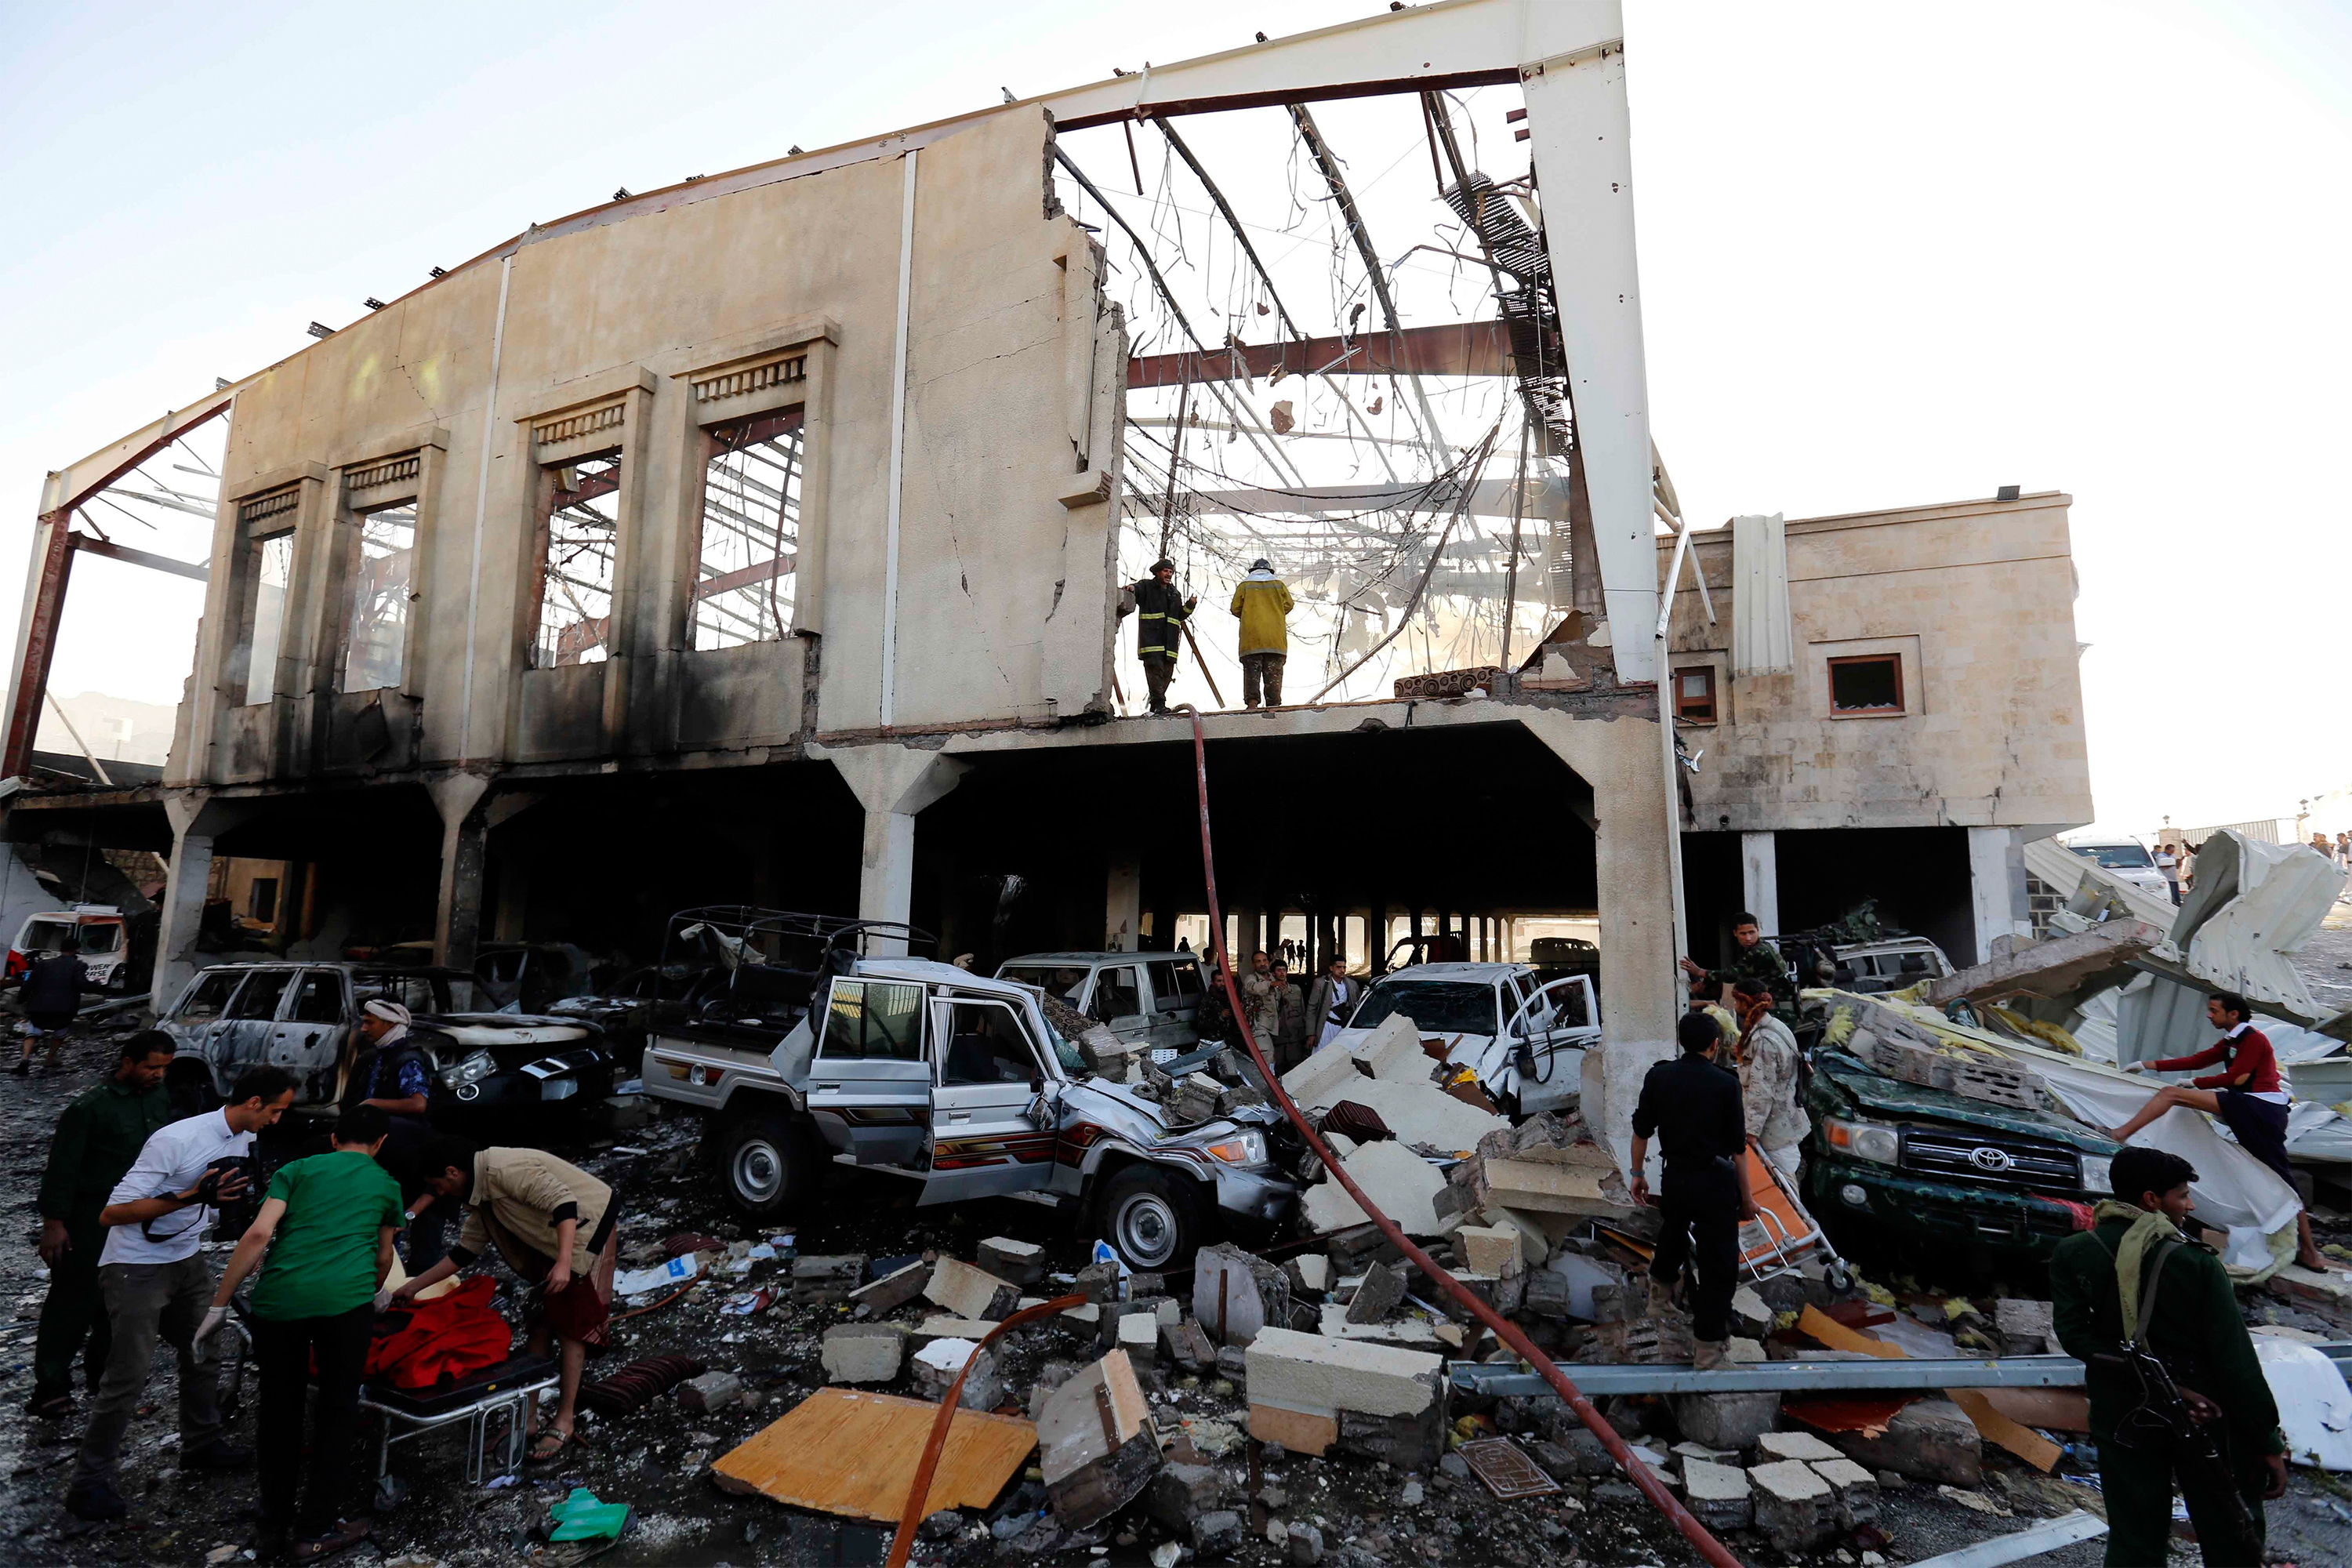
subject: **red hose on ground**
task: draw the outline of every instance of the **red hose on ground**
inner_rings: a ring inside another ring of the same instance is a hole
[[[1203,730],[1199,711],[1188,703],[1178,710],[1189,717],[1192,729],[1203,869],[1211,937],[1233,1015],[1246,1047],[1278,1105],[1327,1169],[1382,1233],[1439,1289],[1454,1298],[1514,1352],[1530,1363],[1600,1441],[1630,1479],[1714,1568],[1743,1568],[1737,1558],[1682,1506],[1607,1423],[1571,1381],[1511,1322],[1464,1287],[1371,1203],[1287,1095],[1247,1025],[1226,943],[1214,878]]]

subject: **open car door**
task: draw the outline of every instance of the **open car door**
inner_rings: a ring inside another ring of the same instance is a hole
[[[918,1166],[926,1142],[931,1110],[931,1064],[925,1052],[926,986],[913,982],[843,976],[833,978],[818,1016],[819,1031],[808,1081],[807,1109],[832,1147],[862,1165]]]
[[[997,998],[946,994],[932,1001],[932,1036],[940,1069],[932,1098],[930,1169],[919,1203],[927,1205],[1045,1188],[1051,1179],[1059,1140],[1046,1092],[1056,1080],[1047,1076],[1041,1047],[1023,1013]]]
[[[1561,1097],[1580,1092],[1583,1051],[1598,1044],[1601,1037],[1596,1003],[1589,976],[1570,975],[1551,981],[1523,1004],[1509,1030],[1520,1076],[1519,1100],[1526,1112],[1546,1109]]]

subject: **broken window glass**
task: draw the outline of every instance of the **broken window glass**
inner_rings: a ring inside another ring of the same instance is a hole
[[[543,509],[541,566],[537,628],[532,649],[532,667],[541,668],[600,661],[606,658],[617,545],[617,509],[622,455],[614,451],[551,469]]]
[[[1829,662],[1832,710],[1838,714],[1899,714],[1904,710],[1899,655],[1888,654],[1832,658]]]
[[[801,411],[796,409],[709,429],[692,615],[692,647],[704,650],[783,638],[791,631],[803,458]]]
[[[285,609],[293,553],[294,531],[290,530],[250,540],[247,584],[249,637],[246,700],[248,705],[269,701],[276,693],[277,664],[283,638]]]
[[[367,691],[401,685],[411,591],[416,517],[413,501],[361,515],[356,531],[357,558],[349,563],[344,645],[338,689],[344,692]]]

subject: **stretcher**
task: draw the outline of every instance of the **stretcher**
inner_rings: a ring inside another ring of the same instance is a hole
[[[1764,1157],[1751,1139],[1744,1152],[1747,1181],[1758,1212],[1757,1219],[1742,1223],[1738,1234],[1740,1278],[1754,1284],[1792,1272],[1810,1257],[1818,1260],[1832,1289],[1841,1292],[1852,1287],[1852,1272],[1801,1202],[1794,1178]]]
[[[421,1390],[402,1390],[383,1382],[362,1384],[359,1407],[377,1415],[379,1425],[375,1475],[378,1495],[388,1495],[389,1456],[393,1444],[412,1441],[462,1424],[466,1441],[465,1479],[467,1485],[480,1485],[487,1479],[488,1455],[494,1423],[499,1427],[498,1474],[512,1476],[521,1466],[529,1410],[539,1393],[558,1384],[561,1371],[551,1357],[521,1355],[449,1382]]]

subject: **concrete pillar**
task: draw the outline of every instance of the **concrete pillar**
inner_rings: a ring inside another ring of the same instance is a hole
[[[157,948],[151,988],[151,1004],[158,1012],[168,1005],[207,960],[195,948],[209,880],[215,837],[250,818],[258,808],[253,802],[215,799],[208,791],[194,790],[166,794],[163,804],[174,836],[161,911]]]
[[[480,938],[488,822],[478,809],[490,786],[490,779],[478,773],[460,773],[428,782],[426,787],[441,817],[444,828],[435,940],[435,962],[445,966],[471,969]]]
[[[1743,908],[1756,915],[1763,933],[1770,936],[1781,931],[1778,894],[1776,833],[1770,831],[1741,833]]]
[[[1139,856],[1115,853],[1110,860],[1107,880],[1107,903],[1105,919],[1106,946],[1110,951],[1139,952],[1141,928],[1141,868]]]
[[[915,821],[918,813],[953,789],[970,765],[937,752],[889,744],[847,748],[811,745],[810,753],[833,762],[865,811],[858,914],[861,919],[903,922],[910,918]],[[904,942],[877,940],[867,944],[875,955],[905,953]]]
[[[1976,948],[1972,960],[1952,955],[1957,963],[1985,963],[1991,958],[1996,937],[2030,935],[2032,928],[2021,853],[2011,828],[1998,826],[1973,826],[1967,828],[1972,920]]]

